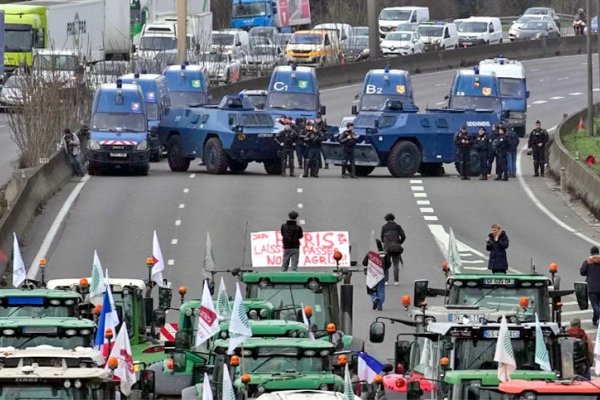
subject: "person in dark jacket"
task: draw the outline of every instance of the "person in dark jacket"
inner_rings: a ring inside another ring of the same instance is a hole
[[[594,361],[594,352],[592,344],[586,332],[581,327],[581,320],[578,318],[573,318],[570,323],[570,327],[566,331],[567,336],[570,337],[576,338],[582,341],[584,345],[581,354],[577,355],[574,350],[574,365],[576,374],[591,379],[590,368]]]
[[[327,141],[329,138],[329,130],[327,125],[320,114],[317,114],[314,124],[315,128],[315,130],[319,132],[323,138],[323,141]],[[326,158],[325,160],[325,155],[322,151],[322,154],[324,162],[324,168],[327,169],[329,168],[329,163],[328,165]],[[319,168],[323,168],[323,163],[321,163],[321,158],[319,158],[319,162],[320,162]]]
[[[303,137],[304,143],[306,146],[307,150],[304,161],[304,172],[303,177],[308,177],[309,173],[311,177],[318,178],[319,168],[319,160],[321,156],[321,143],[323,139],[321,132],[315,130],[313,121],[307,121]]]
[[[517,133],[511,128],[506,131],[506,135],[508,140],[508,152],[507,156],[508,171],[509,177],[516,178],[516,164],[517,152],[519,144],[519,137]]]
[[[394,285],[399,285],[399,265],[402,260],[401,255],[403,251],[402,245],[406,239],[405,233],[400,225],[395,222],[395,215],[389,213],[384,216],[386,223],[382,226],[381,233],[381,240],[383,244],[383,249],[391,260],[394,272]],[[387,286],[389,279],[389,270],[385,270],[385,283]]]
[[[306,120],[305,118],[298,118],[292,126],[298,136],[298,140],[296,144],[296,153],[298,160],[298,166],[300,169],[304,168],[304,162],[306,158],[307,149],[304,143],[303,136],[305,132]]]
[[[488,175],[492,175],[492,169],[495,159],[496,161],[496,167],[495,172],[498,176],[497,158],[495,149],[493,145],[494,141],[498,138],[499,134],[498,132],[499,126],[493,123],[492,128],[489,136],[490,148],[490,152],[488,162],[488,169],[487,171]]]
[[[501,226],[497,224],[493,224],[491,230],[492,230],[488,237],[486,246],[486,250],[490,252],[488,267],[493,273],[506,273],[508,266],[506,250],[509,246],[509,240],[505,231],[503,231]]]
[[[283,247],[284,250],[282,266],[282,271],[286,272],[291,263],[291,271],[297,271],[298,263],[299,259],[300,239],[303,238],[303,229],[297,223],[297,219],[299,215],[295,210],[288,213],[288,220],[281,227],[281,231]]]
[[[488,176],[488,161],[490,157],[491,147],[490,140],[484,127],[480,127],[478,133],[478,134],[475,138],[473,147],[477,154],[479,161],[481,175],[479,180],[487,180]]]
[[[340,135],[338,140],[341,144],[343,148],[343,154],[342,169],[341,173],[342,178],[346,178],[346,171],[349,170],[351,178],[355,178],[355,148],[358,141],[358,137],[353,130],[353,126],[354,126],[352,122],[348,122],[346,125],[346,129]]]
[[[598,247],[593,246],[590,251],[590,255],[583,263],[580,269],[580,273],[582,276],[586,276],[588,296],[593,310],[593,315],[592,322],[597,328],[600,316],[600,256]]]
[[[292,178],[294,175],[294,154],[296,143],[298,138],[296,132],[292,128],[290,123],[286,121],[285,125],[283,130],[276,135],[275,140],[279,143],[280,147],[280,151],[282,170],[282,176],[285,176],[286,166],[289,165],[289,173]]]
[[[495,149],[497,167],[496,168],[497,176],[494,180],[499,180],[508,181],[508,161],[509,143],[506,134],[506,128],[500,127],[498,130],[498,137],[494,140],[493,145],[494,151]]]
[[[473,141],[468,131],[466,126],[462,126],[462,128],[455,134],[454,138],[458,159],[459,170],[460,170],[462,180],[470,180],[470,153]]]
[[[532,154],[534,163],[534,177],[538,177],[541,172],[541,176],[544,177],[545,161],[545,147],[549,139],[549,135],[547,131],[541,127],[541,123],[538,119],[535,124],[535,128],[531,131],[528,142],[528,148],[532,150]]]

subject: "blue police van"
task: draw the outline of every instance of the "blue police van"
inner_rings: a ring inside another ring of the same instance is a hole
[[[357,96],[357,99],[352,106],[352,114],[355,115],[362,111],[375,111],[382,110],[388,100],[397,101],[401,101],[405,110],[418,110],[413,100],[413,88],[410,74],[406,71],[387,67],[384,69],[377,69],[368,71],[363,81],[360,92]]]
[[[491,110],[496,113],[498,119],[502,119],[502,100],[500,95],[499,82],[495,73],[491,72],[481,72],[477,66],[472,69],[468,69],[458,70],[454,78],[448,98],[448,108],[452,109],[475,110]]]
[[[132,84],[124,84],[118,78],[115,84],[102,84],[97,90],[94,97],[91,120],[90,137],[87,154],[88,162],[88,171],[90,175],[96,175],[111,167],[132,170],[142,175],[147,175],[149,170],[149,159],[148,126],[145,110],[144,97],[139,86]]]
[[[205,72],[203,67],[199,65],[192,65],[184,64],[180,66],[176,65],[172,65],[165,68],[162,73],[166,79],[170,100],[171,107],[187,107],[190,105],[201,105],[208,104],[210,99]]]
[[[160,161],[160,148],[158,140],[153,128],[156,128],[170,106],[170,98],[167,86],[167,80],[163,75],[157,74],[142,74],[136,73],[123,75],[119,78],[125,84],[135,84],[139,85],[144,96],[144,100],[149,131],[150,161]]]
[[[324,115],[327,112],[325,106],[321,105],[317,77],[314,68],[302,66],[291,65],[289,66],[279,66],[274,69],[270,81],[268,89],[266,110],[276,119],[283,115],[296,119],[298,118],[315,119],[318,114]]]

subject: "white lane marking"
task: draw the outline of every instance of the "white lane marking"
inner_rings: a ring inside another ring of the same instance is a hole
[[[449,84],[447,83],[439,83],[435,84],[435,87],[447,86]]]
[[[179,204],[178,208],[181,209],[185,208],[185,204],[184,203],[180,203],[182,204]]]
[[[171,244],[174,245],[176,245],[178,243],[178,239],[176,238],[175,238],[171,240]]]
[[[175,226],[180,226],[181,224],[181,219],[180,221],[179,219],[175,221]]]
[[[424,187],[422,186],[411,186],[411,189],[414,191],[424,191]]]
[[[568,232],[574,234],[587,242],[596,246],[600,246],[600,243],[580,232],[578,232],[573,228],[561,220],[543,205],[527,184],[521,173],[517,174],[517,178],[526,195],[527,195],[533,204],[550,219],[562,228]],[[521,171],[522,154],[527,150],[524,147],[517,155],[517,171]],[[550,132],[555,131],[557,127],[556,125],[547,130]]]
[[[562,96],[554,96],[549,98],[551,99],[549,100],[557,100],[564,99],[564,97]]]
[[[425,217],[424,215],[424,220],[427,221],[438,221],[438,217],[436,216],[430,216],[426,215]]]
[[[417,193],[413,193],[414,197],[417,198],[426,198],[428,194],[420,192],[415,192]]]
[[[568,76],[564,77],[561,77],[556,80],[558,81],[567,80],[571,78]]]
[[[486,267],[474,267],[464,266],[461,268],[465,269],[476,270],[483,271],[489,269]]]
[[[183,193],[189,193],[189,188],[184,188],[183,191]]]
[[[593,91],[596,92],[600,91],[600,88],[594,88]]]
[[[40,247],[28,272],[27,277],[29,279],[35,279],[37,275],[39,267],[39,260],[42,258],[46,258],[48,252],[57,234],[67,215],[81,191],[90,178],[90,176],[86,175],[81,180],[73,189],[69,195],[55,218]]]
[[[430,201],[428,200],[417,200],[417,205],[430,205]]]
[[[193,179],[197,176],[195,175],[197,174],[193,173],[191,174],[190,175],[190,179]]]
[[[571,96],[578,96],[584,94],[581,92],[573,92],[568,94]]]
[[[440,101],[442,102],[437,102],[436,105],[442,105],[447,104],[447,101]]]
[[[528,103],[527,108],[530,108],[531,106],[531,104],[529,104]]]
[[[412,179],[408,182],[410,182],[410,184],[422,184],[423,182],[423,180],[419,179]]]
[[[540,69],[529,69],[529,72],[536,72],[540,71]]]
[[[304,192],[303,191],[303,189],[301,188],[297,188],[297,192],[300,193]]]
[[[2,129],[6,127],[5,125],[0,125],[0,129]]]
[[[584,314],[591,313],[594,311],[590,310],[575,310],[573,311],[564,311],[560,314],[565,315],[571,315]]]
[[[563,302],[563,306],[567,306],[578,305],[578,302],[576,301],[571,301],[569,302]]]
[[[299,221],[300,225],[305,225],[305,220],[301,219]]]
[[[301,209],[303,208],[303,203],[298,203],[297,206],[300,210]]]
[[[173,266],[175,264],[174,259],[168,259],[167,265],[168,264],[169,266]]]
[[[535,101],[531,104],[543,104],[548,102],[545,100],[538,100],[536,101]]]
[[[420,212],[423,213],[433,213],[434,211],[434,209],[430,207],[422,207],[421,209],[420,207]]]

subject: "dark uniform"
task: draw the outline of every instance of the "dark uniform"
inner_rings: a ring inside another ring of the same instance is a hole
[[[490,157],[491,149],[491,144],[490,139],[487,134],[484,128],[480,128],[478,134],[475,138],[473,147],[477,154],[479,161],[480,165],[481,175],[480,180],[487,180],[488,174],[488,162]]]
[[[545,160],[545,146],[549,139],[548,132],[544,129],[542,129],[540,121],[536,121],[536,127],[531,132],[529,138],[528,144],[528,148],[532,149],[532,152],[534,164],[534,176],[544,176]]]
[[[497,176],[499,174],[498,170],[496,153],[495,149],[493,145],[494,141],[498,138],[498,131],[499,127],[495,124],[492,126],[492,130],[491,133],[489,137],[490,143],[490,150],[488,162],[488,166],[487,173],[490,174],[492,173],[492,169],[495,159],[496,161],[496,167],[495,172]]]
[[[280,151],[282,170],[282,176],[285,176],[286,166],[289,166],[290,176],[294,176],[294,154],[296,143],[298,139],[298,136],[295,131],[291,129],[291,125],[286,122],[284,129],[277,134],[275,139],[279,143],[281,148]]]
[[[358,136],[353,132],[353,123],[347,123],[345,131],[340,134],[338,141],[342,144],[343,150],[342,173],[342,178],[346,178],[346,172],[349,168],[351,178],[355,178],[355,148],[358,141]]]
[[[493,145],[496,154],[497,164],[497,176],[494,180],[501,180],[508,181],[508,153],[510,144],[509,144],[505,128],[500,128],[498,137],[494,140]]]
[[[459,169],[462,177],[460,178],[463,180],[469,180],[470,168],[470,151],[473,144],[473,140],[469,134],[465,126],[463,126],[459,132],[455,136],[455,143],[457,150],[458,160],[460,167]]]
[[[296,153],[298,160],[298,165],[301,170],[304,166],[304,162],[306,157],[307,149],[303,139],[304,133],[305,133],[306,121],[304,118],[298,118],[295,125],[295,129],[299,139],[296,144]]]
[[[315,130],[312,121],[308,121],[303,136],[303,140],[307,150],[306,157],[304,161],[304,172],[303,177],[308,177],[310,172],[310,176],[318,178],[319,166],[319,159],[321,155],[321,143],[323,139],[321,133]]]
[[[323,121],[321,116],[317,115],[314,125],[316,131],[320,132],[321,136],[323,137],[323,141],[327,141],[329,138],[329,132],[327,124]],[[326,169],[330,168],[328,163],[323,152],[324,167]],[[322,167],[321,160],[321,158],[319,158],[320,168]]]

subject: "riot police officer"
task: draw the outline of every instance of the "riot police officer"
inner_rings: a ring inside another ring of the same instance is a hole
[[[477,135],[474,140],[474,144],[473,147],[477,154],[480,166],[480,180],[488,180],[488,163],[491,147],[490,140],[486,131],[484,127],[480,127]]]
[[[306,157],[307,149],[303,137],[305,133],[306,122],[306,118],[297,118],[296,120],[295,129],[299,139],[296,144],[296,153],[298,160],[298,165],[301,170],[304,166]]]
[[[469,173],[470,175],[470,151],[473,144],[473,140],[469,134],[465,125],[460,130],[455,136],[455,144],[457,149],[458,157],[458,161],[460,166],[461,180],[470,180]]]
[[[319,132],[323,138],[323,142],[329,140],[329,131],[326,123],[322,118],[322,117],[319,113],[316,117],[314,127],[315,125],[315,130]],[[326,159],[325,158],[325,154],[323,153],[324,166],[325,170],[329,168],[329,164],[328,164]],[[322,167],[321,160],[321,158],[319,158],[320,168]]]
[[[496,168],[498,176],[494,179],[498,181],[500,180],[508,181],[508,153],[510,145],[506,133],[506,128],[501,126],[498,130],[498,137],[494,140],[493,145],[496,155],[497,168]]]
[[[282,171],[282,176],[285,176],[286,166],[289,165],[289,173],[292,178],[294,175],[294,153],[296,144],[298,137],[295,131],[293,130],[289,121],[286,121],[283,129],[276,135],[275,139],[279,144],[281,148],[280,151]]]
[[[535,124],[535,128],[531,132],[529,138],[528,144],[528,148],[532,149],[532,152],[534,164],[534,176],[537,177],[541,174],[542,177],[544,177],[545,162],[545,147],[549,139],[548,133],[545,129],[541,128],[541,123],[538,119]]]
[[[307,148],[306,158],[304,161],[304,172],[303,177],[308,177],[309,173],[311,177],[318,178],[319,166],[319,159],[321,155],[321,143],[323,139],[321,133],[315,130],[313,121],[307,121],[303,136],[303,141]]]
[[[355,148],[358,141],[358,136],[354,133],[353,128],[353,123],[349,121],[346,125],[346,130],[340,134],[338,141],[340,142],[343,148],[343,157],[341,174],[342,178],[346,178],[346,171],[349,170],[351,178],[355,178]]]

